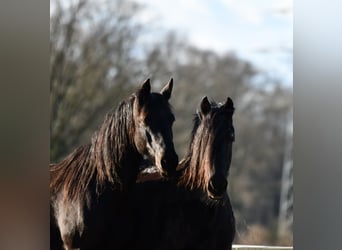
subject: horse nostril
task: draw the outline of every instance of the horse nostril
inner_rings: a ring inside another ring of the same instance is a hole
[[[169,175],[173,175],[175,172],[178,165],[178,156],[176,155],[171,155],[173,156],[168,155],[167,156],[163,156],[161,160],[161,165],[163,170]]]

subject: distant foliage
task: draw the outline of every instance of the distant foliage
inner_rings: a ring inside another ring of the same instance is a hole
[[[81,0],[71,5],[62,5],[60,1],[54,0],[51,5],[54,11],[51,16],[50,29],[50,82],[51,90],[50,94],[51,108],[51,161],[57,161],[70,152],[72,148],[88,140],[93,131],[100,122],[98,117],[103,117],[108,109],[125,97],[132,90],[132,83],[137,83],[135,65],[135,60],[132,55],[136,40],[141,27],[133,22],[133,16],[140,7],[131,1],[108,1],[103,4],[99,4],[95,1]]]

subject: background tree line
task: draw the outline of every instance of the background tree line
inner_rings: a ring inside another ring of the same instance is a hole
[[[213,51],[199,49],[188,43],[174,31],[168,31],[163,38],[144,44],[140,38],[149,31],[149,26],[140,24],[135,15],[143,8],[133,1],[110,1],[78,0],[69,4],[56,0],[52,0],[50,15],[50,66],[51,162],[59,161],[76,147],[88,141],[108,111],[133,92],[145,78],[150,77],[153,89],[158,90],[170,77],[174,78],[175,85],[171,102],[176,118],[174,129],[174,141],[179,157],[182,158],[187,147],[194,114],[202,97],[206,95],[216,101],[224,101],[228,95],[233,99],[236,109],[234,120],[236,132],[231,169],[229,177],[229,192],[233,203],[237,224],[236,243],[267,244],[292,244],[292,231],[280,237],[277,232],[282,169],[288,137],[286,128],[292,124],[292,88],[284,87],[278,79],[274,79],[259,71],[250,63],[239,58],[233,53],[219,54]],[[262,84],[255,84],[255,79],[259,79]]]

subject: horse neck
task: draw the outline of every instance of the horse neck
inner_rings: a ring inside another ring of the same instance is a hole
[[[114,176],[116,176],[117,177],[116,182],[121,184],[121,188],[124,189],[133,185],[135,182],[137,178],[139,171],[139,167],[140,163],[143,159],[141,155],[135,150],[134,149],[136,148],[125,147],[127,148],[123,150],[126,152],[122,154],[117,164],[115,169],[113,169]]]
[[[138,172],[138,166],[142,158],[136,148],[133,140],[134,136],[134,130],[132,110],[132,101],[130,100],[120,104],[118,108],[114,113],[107,115],[103,124],[94,138],[92,144],[98,175],[98,180],[101,182],[108,181],[113,183],[126,184],[126,182],[131,182],[136,176]]]

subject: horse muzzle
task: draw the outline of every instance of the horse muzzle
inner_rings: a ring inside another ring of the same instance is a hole
[[[167,177],[171,177],[175,175],[176,173],[176,169],[178,165],[178,157],[176,153],[175,152],[171,152],[173,153],[166,154],[161,158],[160,163],[161,168],[160,169],[162,176]]]
[[[225,178],[217,179],[219,178],[211,178],[209,182],[208,189],[208,194],[209,198],[215,200],[219,200],[223,198],[226,191],[228,182],[227,181]]]

